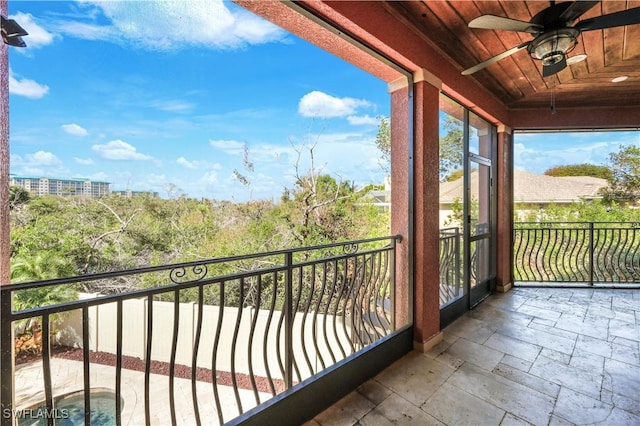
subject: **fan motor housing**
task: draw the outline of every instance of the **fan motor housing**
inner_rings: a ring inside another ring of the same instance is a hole
[[[579,30],[569,27],[546,32],[538,36],[531,42],[527,48],[530,55],[535,59],[541,60],[543,65],[553,65],[563,60],[569,52],[573,50],[578,43],[577,38],[579,34]]]

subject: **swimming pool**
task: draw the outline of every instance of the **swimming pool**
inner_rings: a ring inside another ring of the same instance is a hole
[[[69,426],[84,425],[84,391],[78,391],[59,396],[55,398],[55,408],[53,412],[46,409],[46,405],[42,403],[21,411],[18,420],[18,426],[34,426],[47,425],[48,418],[55,418],[56,425],[63,426]],[[91,391],[91,426],[109,426],[116,425],[116,394],[112,389],[106,388],[93,388]],[[121,407],[124,405],[122,401]]]

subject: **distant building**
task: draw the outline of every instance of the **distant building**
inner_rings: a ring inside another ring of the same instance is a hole
[[[45,195],[72,196],[79,196],[96,198],[108,195],[110,195],[109,182],[97,181],[93,181],[89,179],[63,179],[44,177],[27,177],[14,175],[10,175],[10,185],[22,187],[29,192],[34,195],[40,196]]]
[[[556,177],[532,173],[522,170],[514,170],[514,179],[513,196],[514,208],[524,214],[531,210],[543,209],[551,205],[569,205],[576,202],[593,200],[602,198],[600,190],[608,185],[606,179],[584,176]],[[452,181],[440,183],[440,225],[443,226],[453,212],[452,207],[456,200],[462,200],[463,190],[463,178]],[[478,171],[473,171],[470,176],[471,184],[471,198],[478,200]]]
[[[131,198],[137,196],[142,196],[159,197],[159,193],[158,192],[150,191],[143,191],[121,190],[115,190],[110,192],[112,193],[110,194],[118,195],[122,197],[129,198]]]

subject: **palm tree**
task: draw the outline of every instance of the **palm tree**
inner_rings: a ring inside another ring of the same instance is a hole
[[[44,280],[66,277],[74,275],[74,267],[67,259],[52,251],[45,251],[33,256],[17,255],[11,259],[11,282],[15,283]],[[14,308],[20,310],[73,300],[77,299],[77,291],[74,287],[67,285],[59,285],[57,286],[49,286],[17,291],[14,300]]]
[[[36,281],[66,277],[74,275],[76,269],[69,261],[56,252],[50,251],[43,251],[34,256],[17,255],[11,258],[11,279],[12,283]],[[15,291],[14,295],[13,306],[15,310],[22,310],[75,300],[77,299],[77,289],[71,285],[57,285],[55,286],[44,286]],[[37,351],[41,350],[41,331],[38,318],[32,318],[19,325],[18,334],[25,335],[25,338],[16,338],[16,344],[21,346],[22,350]],[[16,353],[21,352],[16,348]]]

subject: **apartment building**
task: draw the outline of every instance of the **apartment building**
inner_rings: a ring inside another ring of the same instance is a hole
[[[77,196],[91,197],[95,198],[108,195],[110,194],[109,182],[97,181],[93,181],[89,179],[63,179],[44,177],[30,177],[10,175],[10,185],[22,187],[29,192],[34,195],[40,196],[44,195]]]

